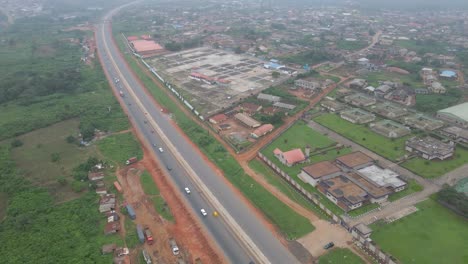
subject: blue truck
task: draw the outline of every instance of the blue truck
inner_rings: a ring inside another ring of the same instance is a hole
[[[144,243],[145,241],[145,237],[144,233],[143,228],[141,225],[137,225],[137,232],[138,238],[141,243]]]
[[[136,215],[134,210],[132,206],[131,205],[127,205],[126,208],[129,215],[132,220],[135,220],[136,219]]]

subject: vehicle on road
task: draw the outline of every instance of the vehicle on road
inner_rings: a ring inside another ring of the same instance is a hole
[[[178,255],[179,253],[179,249],[177,245],[175,240],[172,237],[170,240],[169,238],[169,243],[173,253],[173,255]]]
[[[326,250],[331,248],[334,247],[334,243],[332,242],[327,243],[323,248],[326,249]]]
[[[121,97],[124,97],[124,94],[122,90],[120,90],[119,93]]]
[[[159,152],[163,153],[164,151],[162,147],[159,147]]]
[[[191,192],[189,188],[187,187],[184,188],[184,189],[187,194],[190,194]]]
[[[166,167],[170,172],[172,169],[172,167],[168,165],[166,165]]]
[[[207,216],[207,214],[206,210],[202,208],[201,210],[200,210],[202,215],[205,216]]]
[[[158,146],[154,143],[152,144],[154,148],[155,147]]]

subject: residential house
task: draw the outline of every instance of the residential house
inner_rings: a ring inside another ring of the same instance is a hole
[[[301,180],[315,187],[320,181],[332,178],[338,176],[342,173],[341,169],[329,161],[322,161],[324,162],[319,162],[309,166],[302,168],[300,173],[298,176]]]
[[[276,148],[273,152],[274,152],[275,157],[277,157],[281,163],[289,167],[290,167],[296,164],[304,162],[307,159],[301,149],[297,148],[286,152],[282,152],[280,149]]]
[[[273,131],[274,127],[273,125],[269,124],[264,124],[256,129],[251,133],[251,137],[255,138],[259,138],[263,136],[272,131]]]

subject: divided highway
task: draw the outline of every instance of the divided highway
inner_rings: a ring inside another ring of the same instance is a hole
[[[250,262],[288,264],[298,263],[297,259],[289,252],[261,222],[261,221],[249,208],[230,188],[223,180],[223,176],[216,173],[187,141],[172,124],[168,116],[161,112],[146,95],[145,91],[120,55],[118,48],[114,45],[112,32],[108,21],[119,9],[115,9],[105,16],[102,23],[97,26],[96,33],[96,43],[104,69],[112,79],[117,95],[121,90],[125,96],[121,98],[128,111],[129,117],[156,154],[161,165],[165,167],[168,176],[185,196],[187,202],[211,236],[213,241],[223,251],[225,259],[232,263],[239,264]],[[222,217],[215,217],[211,215],[215,210],[220,212]],[[203,217],[200,211],[203,207],[209,215]],[[186,186],[192,191],[187,195],[184,190]],[[162,148],[162,152],[158,148]]]

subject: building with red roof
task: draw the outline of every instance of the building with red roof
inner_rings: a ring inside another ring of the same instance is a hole
[[[127,39],[129,41],[134,41],[139,39],[139,37],[137,36],[128,36]]]
[[[280,162],[289,167],[290,167],[296,164],[304,162],[307,159],[301,149],[297,148],[286,152],[282,152],[280,149],[276,148],[273,152],[276,157],[280,160]]]
[[[147,55],[160,52],[164,50],[162,46],[155,42],[151,40],[135,40],[130,42],[133,47],[135,51],[141,55]]]
[[[265,135],[270,132],[274,129],[274,126],[270,124],[265,124],[256,129],[251,133],[251,137],[255,138],[259,138]]]
[[[229,118],[224,114],[218,114],[209,118],[209,122],[213,124],[218,124],[227,120]]]

